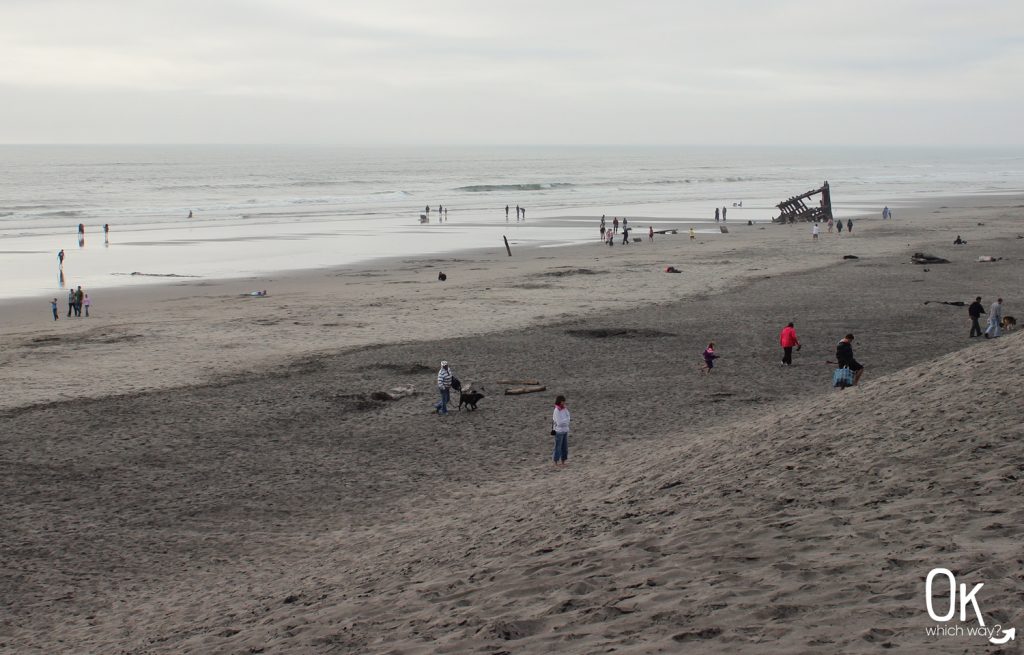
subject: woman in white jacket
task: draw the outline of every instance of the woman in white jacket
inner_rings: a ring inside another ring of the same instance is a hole
[[[565,406],[565,397],[561,395],[556,397],[552,418],[553,425],[552,434],[555,438],[553,457],[554,463],[556,467],[565,467],[568,455],[568,437],[570,421],[570,412]]]

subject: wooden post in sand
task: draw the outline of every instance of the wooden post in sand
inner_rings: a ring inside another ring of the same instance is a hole
[[[506,249],[509,257],[513,256],[512,255],[508,241],[506,236],[503,235],[503,237]]]

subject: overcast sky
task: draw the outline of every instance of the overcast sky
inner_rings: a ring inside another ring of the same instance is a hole
[[[855,144],[1024,145],[1024,1],[930,1],[550,0],[359,0],[0,0],[0,143],[316,143],[339,144]]]

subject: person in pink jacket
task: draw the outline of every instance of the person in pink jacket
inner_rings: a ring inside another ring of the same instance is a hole
[[[783,349],[783,355],[781,365],[790,366],[792,363],[792,354],[794,346],[799,350],[801,346],[794,328],[794,323],[790,322],[782,330],[780,334],[780,344]]]

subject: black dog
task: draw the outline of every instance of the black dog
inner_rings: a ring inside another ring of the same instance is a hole
[[[467,406],[467,411],[477,410],[477,402],[485,397],[484,394],[476,391],[468,391],[464,392],[460,392],[459,411],[461,411],[463,405]]]

